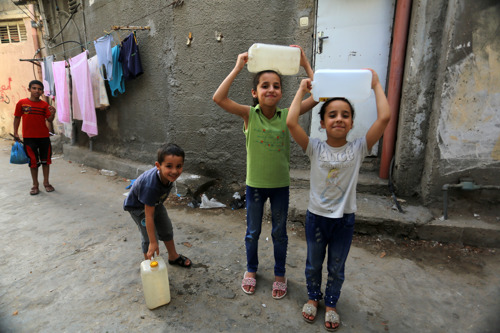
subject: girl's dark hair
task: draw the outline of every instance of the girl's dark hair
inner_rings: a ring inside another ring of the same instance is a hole
[[[257,91],[257,87],[259,83],[261,75],[267,73],[272,73],[276,74],[279,78],[281,87],[282,87],[282,79],[280,75],[280,74],[273,70],[266,70],[256,73],[253,79],[253,90],[256,91]],[[258,98],[253,98],[253,105],[254,107],[258,105]]]
[[[37,80],[33,80],[29,82],[29,87],[30,89],[32,85],[37,84],[35,85],[40,85],[42,88],[43,90],[44,86],[43,83],[41,81]]]
[[[350,106],[352,119],[354,120],[355,112],[355,111],[350,101],[347,99],[343,97],[333,97],[335,98],[331,98],[324,102],[319,112],[320,118],[322,120],[324,120],[324,116],[326,111],[326,108],[331,102],[339,100],[344,102],[346,103]]]
[[[166,156],[171,155],[183,157],[182,158],[184,162],[185,155],[184,150],[180,147],[177,145],[173,143],[169,143],[162,146],[162,147],[158,149],[157,154],[157,160],[160,164],[164,161],[165,157]]]

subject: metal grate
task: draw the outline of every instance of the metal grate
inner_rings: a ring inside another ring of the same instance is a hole
[[[26,28],[22,20],[14,22],[0,22],[0,44],[17,43],[27,40],[27,35]]]

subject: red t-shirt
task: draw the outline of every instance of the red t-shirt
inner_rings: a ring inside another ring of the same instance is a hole
[[[51,116],[48,103],[42,100],[34,102],[27,98],[20,100],[16,105],[15,114],[16,117],[21,117],[22,121],[22,134],[23,138],[42,138],[49,137],[49,131],[44,120]]]

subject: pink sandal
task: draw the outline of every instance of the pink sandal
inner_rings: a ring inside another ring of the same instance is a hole
[[[272,297],[275,299],[281,299],[286,296],[287,292],[287,278],[285,278],[285,282],[281,282],[275,281],[273,284],[273,293]],[[284,293],[280,296],[274,296],[274,292],[276,291],[283,291]]]
[[[251,277],[245,278],[247,272],[245,272],[244,275],[241,286],[242,290],[247,294],[252,295],[250,294],[254,294],[255,290],[256,283],[256,279]],[[254,291],[248,291],[243,287],[254,287]]]

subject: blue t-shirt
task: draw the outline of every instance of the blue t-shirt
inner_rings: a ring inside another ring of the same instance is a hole
[[[122,95],[125,91],[125,82],[123,74],[123,69],[122,64],[119,60],[120,52],[120,47],[121,46],[117,45],[112,48],[112,58],[113,62],[112,67],[112,78],[108,81],[112,96],[117,96],[117,91]]]
[[[132,210],[143,209],[145,205],[154,206],[161,204],[165,201],[169,194],[172,187],[172,183],[165,185],[161,182],[158,169],[155,167],[140,175],[134,183],[127,197],[124,202],[124,210],[128,211]]]

